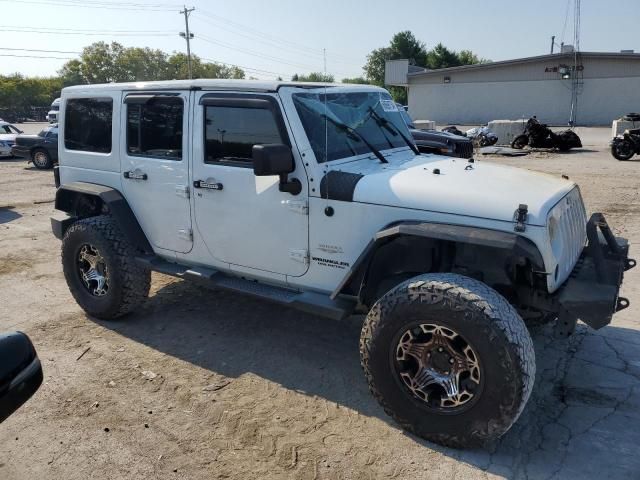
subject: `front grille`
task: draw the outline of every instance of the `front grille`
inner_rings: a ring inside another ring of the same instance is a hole
[[[559,221],[559,233],[563,246],[561,258],[557,259],[559,267],[557,283],[563,282],[569,276],[580,256],[586,243],[586,213],[579,189],[575,188],[564,198],[556,208],[560,208],[561,214]]]
[[[473,154],[473,145],[471,141],[461,141],[455,143],[455,148],[453,154],[453,156],[461,158],[466,158],[464,159],[472,158]]]

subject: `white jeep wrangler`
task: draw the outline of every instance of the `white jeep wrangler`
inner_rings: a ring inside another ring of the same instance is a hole
[[[386,91],[377,87],[218,80],[196,80],[70,87],[62,90],[56,206],[62,213],[52,220],[53,233],[62,240],[63,271],[74,298],[90,316],[112,320],[130,312],[148,296],[151,270],[246,294],[339,320],[351,314],[366,314],[360,342],[361,361],[373,395],[401,426],[429,440],[458,447],[480,444],[504,434],[519,416],[532,390],[536,360],[526,323],[557,320],[557,332],[570,334],[578,318],[595,328],[604,327],[629,302],[618,295],[624,271],[634,266],[625,239],[614,238],[601,213],[587,219],[578,187],[569,180],[485,162],[419,154],[394,102]]]

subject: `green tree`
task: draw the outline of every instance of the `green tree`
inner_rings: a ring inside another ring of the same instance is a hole
[[[56,77],[38,78],[40,77],[26,78],[19,74],[4,76],[0,76],[0,112],[4,112],[10,115],[29,115],[29,111],[31,107],[47,107],[51,105],[52,100],[60,96],[60,91],[62,87],[62,80]]]
[[[355,77],[353,78],[344,78],[342,79],[342,83],[353,84],[367,84],[371,83],[364,78],[362,77]]]
[[[116,42],[109,44],[102,42],[97,42],[83,49],[80,59],[71,60],[65,64],[59,72],[65,86],[79,84],[144,81],[178,79],[184,79],[188,78],[187,56],[182,53],[174,53],[170,55],[160,50],[147,48],[126,48]],[[192,66],[193,78],[244,78],[244,71],[238,67],[203,61],[198,56],[192,55]]]
[[[478,63],[488,61],[479,58],[469,50],[464,50],[457,52],[450,50],[440,43],[429,51],[424,43],[418,40],[410,30],[397,33],[393,36],[388,46],[373,50],[367,57],[367,61],[363,69],[366,80],[370,83],[380,86],[384,85],[385,64],[387,60],[408,59],[410,65],[415,65],[433,69]],[[406,90],[401,87],[388,86],[389,90],[396,101],[405,104],[407,100]]]
[[[311,72],[310,74],[304,75],[294,74],[291,79],[292,81],[309,82],[318,82],[333,83],[335,80],[334,76],[330,74],[326,74],[319,72]]]

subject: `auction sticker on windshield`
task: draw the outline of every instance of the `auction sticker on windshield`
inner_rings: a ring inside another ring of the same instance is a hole
[[[380,103],[382,107],[385,112],[397,112],[398,110],[397,106],[393,100],[381,98]]]

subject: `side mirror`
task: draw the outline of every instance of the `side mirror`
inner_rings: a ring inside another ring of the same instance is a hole
[[[302,186],[299,180],[295,179],[289,180],[287,175],[295,170],[295,163],[291,148],[282,144],[264,144],[262,145],[254,145],[252,149],[252,154],[254,173],[257,176],[269,176],[278,175],[280,178],[279,190],[282,192],[287,192],[297,196],[302,190]]]
[[[28,336],[20,332],[0,335],[0,423],[6,419],[31,397],[39,388],[43,379],[42,368],[34,347]]]

